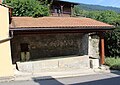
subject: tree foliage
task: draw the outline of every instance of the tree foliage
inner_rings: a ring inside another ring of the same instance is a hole
[[[105,50],[106,53],[106,56],[114,57],[118,57],[119,56],[120,58],[120,27],[116,28],[114,31],[107,33],[106,32],[105,40],[106,46],[105,44],[106,48],[106,52]]]
[[[94,5],[82,4],[82,2],[79,6],[78,4],[78,7],[84,10],[91,11],[96,11],[101,10],[102,11],[109,10],[114,11],[118,13],[120,13],[120,8],[107,6]]]
[[[30,16],[34,17],[47,16],[49,15],[49,9],[47,4],[48,3],[44,4],[45,2],[40,1],[36,0],[5,0],[5,2],[2,2],[14,8],[13,12],[13,16]]]

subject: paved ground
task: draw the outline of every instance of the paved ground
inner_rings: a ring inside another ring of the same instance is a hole
[[[89,69],[88,68],[84,69],[70,69],[72,70],[68,69],[58,71],[50,72],[49,71],[47,72],[32,73],[20,72],[16,70],[15,72],[15,76],[11,77],[4,78],[0,78],[0,82],[13,81],[29,80],[33,80],[34,77],[40,79],[51,79],[51,77],[54,78],[61,78],[70,77],[81,76],[85,75],[96,74],[96,73],[93,69]]]
[[[0,83],[0,85],[120,85],[120,72],[115,72],[117,71],[110,73],[100,73],[88,75],[73,77],[66,78],[54,79],[56,78],[45,80],[39,80],[39,77],[33,77],[32,80],[24,81],[16,81],[8,82]]]

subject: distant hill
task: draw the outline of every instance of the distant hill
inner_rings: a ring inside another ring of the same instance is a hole
[[[89,11],[94,10],[92,11],[97,10],[110,10],[114,11],[118,13],[120,13],[120,8],[107,6],[94,5],[82,4],[81,4],[77,6],[81,8],[80,9],[88,10]]]

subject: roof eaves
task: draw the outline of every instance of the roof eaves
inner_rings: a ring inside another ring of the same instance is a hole
[[[79,5],[81,3],[72,2],[72,1],[60,0],[55,0],[58,1],[65,2],[72,3],[76,5]]]
[[[10,30],[17,31],[21,31],[34,30],[114,30],[115,27],[113,26],[77,26],[75,27],[22,27],[14,28],[10,28]]]

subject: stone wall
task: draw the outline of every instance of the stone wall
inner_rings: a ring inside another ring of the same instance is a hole
[[[27,43],[29,48],[30,56],[30,60],[40,59],[44,59],[52,57],[64,56],[73,55],[87,55],[88,53],[88,35],[86,34],[87,35],[80,33],[61,33],[57,34],[31,34],[19,35],[15,35],[11,42],[13,64],[14,63],[17,61],[20,61],[21,51],[20,44],[25,43]]]

